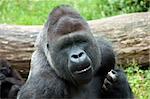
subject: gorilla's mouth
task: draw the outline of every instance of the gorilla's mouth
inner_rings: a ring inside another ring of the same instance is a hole
[[[77,70],[73,73],[77,74],[80,74],[88,71],[91,70],[91,65],[87,66],[85,67],[87,68],[83,68],[79,70]]]
[[[73,77],[77,83],[78,84],[80,85],[88,83],[90,80],[91,82],[92,76],[93,73],[92,72],[93,68],[92,70],[92,65],[90,64],[84,65],[86,64],[83,64],[77,67],[79,68],[73,72]]]

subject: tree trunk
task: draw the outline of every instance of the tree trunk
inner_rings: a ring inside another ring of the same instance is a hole
[[[149,58],[150,54],[150,12],[146,12],[144,13],[137,13],[122,15],[117,16],[103,19],[90,21],[88,22],[90,26],[95,37],[104,37],[111,41],[117,56],[117,64],[125,65],[129,63],[137,62],[139,64],[143,64],[149,66],[150,60]],[[41,31],[43,26],[24,26],[10,25],[6,25],[2,24],[4,25],[0,25],[0,58],[3,58],[8,60],[25,78],[29,70],[30,64],[31,55],[35,48],[34,49],[34,44],[37,34]]]

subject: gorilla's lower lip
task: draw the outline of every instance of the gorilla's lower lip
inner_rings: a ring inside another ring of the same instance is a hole
[[[79,71],[75,71],[74,73],[76,74],[80,74],[85,72],[91,69],[91,66],[88,66],[88,67]]]

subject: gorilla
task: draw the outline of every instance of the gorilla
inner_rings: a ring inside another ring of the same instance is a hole
[[[14,69],[12,69],[11,65],[8,63],[9,62],[3,59],[0,59],[0,91],[1,89],[0,95],[0,99],[7,98],[16,98],[18,92],[21,86],[23,85],[24,81],[18,72]]]
[[[99,38],[95,38],[92,34],[90,29],[86,21],[82,18],[78,12],[68,5],[61,5],[57,7],[49,14],[48,19],[44,26],[43,30],[39,34],[36,40],[35,45],[36,49],[32,56],[31,61],[31,66],[29,75],[27,80],[25,84],[21,89],[18,94],[17,99],[39,99],[60,98],[86,99],[105,98],[134,98],[130,87],[125,75],[122,70],[115,68],[115,56],[111,46],[108,42],[103,39]]]

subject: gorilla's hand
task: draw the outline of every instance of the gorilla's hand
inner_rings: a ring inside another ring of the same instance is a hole
[[[105,79],[104,78],[104,82],[102,88],[103,91],[107,91],[112,88],[113,84],[117,81],[118,77],[118,75],[116,71],[115,70],[111,70],[110,73],[109,71]]]

